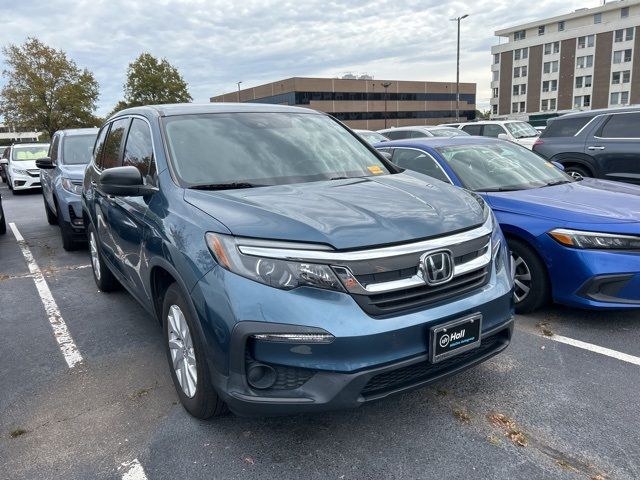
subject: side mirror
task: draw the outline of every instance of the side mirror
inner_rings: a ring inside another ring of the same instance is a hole
[[[158,190],[156,187],[145,185],[141,173],[136,167],[130,166],[124,166],[107,169],[101,173],[98,183],[97,190],[107,195],[122,196],[145,196],[154,193]]]
[[[52,161],[53,160],[49,157],[45,157],[36,160],[36,166],[41,169],[51,169],[55,168],[55,166]]]
[[[557,168],[562,171],[566,170],[565,169],[565,167],[560,163],[556,161],[551,161],[552,164]]]
[[[386,160],[391,161],[392,157],[392,154],[386,151],[379,151],[379,152]]]
[[[503,140],[509,140],[509,138],[507,134],[505,133],[500,133],[497,138]]]

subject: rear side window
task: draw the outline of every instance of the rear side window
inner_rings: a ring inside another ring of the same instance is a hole
[[[109,129],[109,124],[103,126],[98,135],[94,148],[95,164],[100,168],[102,168],[102,158],[104,150],[104,143],[107,133]]]
[[[120,154],[126,128],[130,120],[128,119],[120,119],[113,122],[107,138],[103,147],[104,152],[101,165],[103,169],[106,169],[116,167],[120,165]]]
[[[492,137],[497,138],[499,134],[504,134],[506,133],[503,127],[499,125],[495,124],[485,124],[484,127],[483,136]]]
[[[49,156],[53,164],[57,164],[58,158],[58,152],[60,140],[60,135],[55,135],[52,143],[51,144],[49,152]]]
[[[429,155],[423,152],[417,150],[401,148],[395,148],[393,154],[392,161],[400,167],[415,171],[429,176],[445,182],[449,183],[449,180],[435,160]]]
[[[386,132],[384,135],[391,140],[395,140],[406,139],[410,137],[411,133],[411,131],[404,131],[400,130],[398,131],[394,131]]]
[[[597,136],[604,138],[640,138],[640,113],[630,113],[628,114],[620,114],[612,115],[603,127],[599,135]]]
[[[549,122],[545,130],[542,132],[541,137],[568,137],[573,136],[589,122],[594,117],[585,116],[565,119],[559,118]]]
[[[154,174],[153,151],[151,134],[148,125],[142,120],[135,118],[132,122],[127,138],[123,159],[123,166],[135,166],[141,173],[144,178]]]
[[[480,135],[481,133],[482,125],[467,125],[462,127],[462,130],[469,134],[470,135]]]

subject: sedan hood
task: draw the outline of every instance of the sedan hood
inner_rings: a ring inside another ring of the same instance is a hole
[[[18,161],[11,161],[10,165],[15,169],[30,170],[37,170],[38,168],[36,165],[36,161],[34,160],[22,160]]]
[[[352,179],[316,182],[225,191],[185,190],[185,200],[220,221],[236,236],[328,244],[337,249],[348,249],[404,242],[441,235],[482,224],[483,212],[477,201],[465,191],[416,173],[407,173]]]
[[[553,219],[573,223],[615,223],[640,222],[640,187],[628,184],[603,180],[591,179],[561,185],[525,190],[484,194],[490,204],[495,210]]]
[[[63,177],[68,178],[71,180],[82,181],[84,177],[84,173],[87,165],[81,164],[79,165],[61,165],[60,168]]]

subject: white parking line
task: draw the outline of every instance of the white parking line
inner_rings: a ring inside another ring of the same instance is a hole
[[[607,348],[581,341],[559,335],[555,335],[543,337],[555,341],[594,352],[636,365],[640,366],[640,357],[638,357]]]
[[[83,359],[75,343],[68,330],[67,326],[53,297],[42,272],[36,262],[27,244],[14,223],[8,223],[18,243],[32,276],[50,323],[54,332],[54,336],[65,359],[70,369],[81,363]]]
[[[137,458],[130,462],[123,463],[122,467],[126,468],[122,475],[122,480],[147,480],[148,478],[142,466]]]

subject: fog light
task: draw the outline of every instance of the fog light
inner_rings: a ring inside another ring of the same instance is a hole
[[[252,388],[261,389],[267,389],[273,386],[277,377],[275,370],[271,367],[267,365],[259,363],[253,363],[247,367],[247,381]]]

